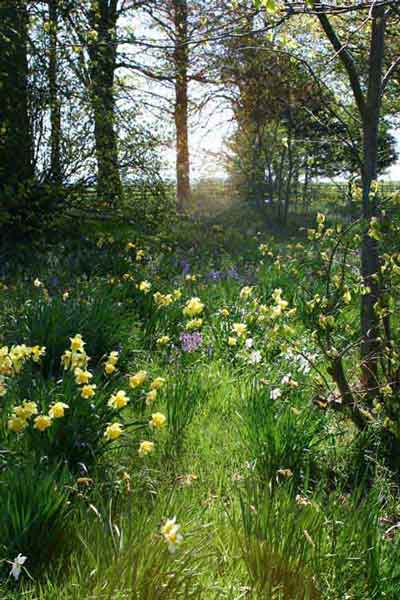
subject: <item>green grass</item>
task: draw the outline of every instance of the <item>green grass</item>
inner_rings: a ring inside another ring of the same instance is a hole
[[[11,565],[0,562],[0,599],[171,600],[175,599],[232,600],[335,600],[394,599],[400,597],[400,537],[397,527],[400,504],[394,478],[381,463],[370,434],[359,435],[346,418],[313,402],[316,389],[310,373],[304,373],[294,359],[284,357],[285,345],[281,331],[276,333],[251,318],[257,312],[251,301],[239,300],[241,287],[251,284],[260,303],[271,304],[271,292],[280,286],[289,302],[298,302],[298,285],[287,269],[268,258],[261,264],[258,243],[272,240],[259,221],[252,226],[254,238],[241,225],[243,212],[226,223],[222,232],[206,221],[161,234],[161,240],[138,239],[137,232],[128,228],[114,234],[115,241],[100,248],[90,241],[76,242],[76,271],[72,277],[55,245],[50,250],[40,274],[33,259],[21,276],[21,267],[10,267],[0,299],[2,310],[0,335],[3,342],[47,345],[48,353],[39,376],[47,390],[62,389],[58,360],[72,335],[82,333],[97,376],[98,360],[113,349],[121,350],[120,371],[112,387],[128,389],[125,375],[143,369],[167,379],[167,385],[147,411],[160,411],[168,416],[168,428],[161,432],[143,430],[101,455],[79,482],[75,471],[49,481],[47,467],[51,449],[43,452],[38,465],[28,461],[21,434],[13,438],[3,433],[0,454],[0,497],[7,508],[7,520],[0,524],[0,558],[11,561],[20,551],[29,557],[18,583],[7,576]],[[181,309],[190,296],[199,296],[205,305],[202,347],[183,357],[179,337],[186,323]],[[174,554],[169,553],[161,526],[175,515],[184,539]],[[254,345],[247,349],[242,339],[234,349],[226,344],[234,322],[246,322]],[[183,299],[156,311],[150,295],[157,290],[168,293],[181,288]],[[289,344],[300,340],[311,353],[312,343],[300,315],[294,316]],[[134,239],[152,258],[140,265],[127,257],[126,242]],[[136,441],[143,438],[155,440],[155,453],[139,458]],[[59,264],[63,286],[50,290],[51,264]],[[199,275],[195,283],[185,282],[180,260],[190,261],[190,272]],[[149,296],[140,295],[135,285],[146,278],[154,285]],[[50,302],[31,283],[38,276],[49,287]],[[20,394],[31,396],[29,370],[21,378]],[[287,256],[293,252],[286,239],[271,243]],[[168,348],[159,350],[154,341],[161,335],[171,336]],[[261,351],[261,363],[251,364],[251,350]],[[298,385],[291,387],[281,381],[289,372]],[[219,281],[210,280],[209,271],[225,272]],[[225,306],[232,312],[224,322],[218,311]],[[283,395],[271,400],[271,391],[280,387]],[[127,419],[141,410],[139,404],[125,414]],[[70,298],[62,301],[64,283],[69,287]],[[134,273],[134,282],[122,278],[127,271]],[[169,239],[172,253],[160,248]],[[323,373],[326,368],[322,357],[316,359]],[[239,279],[226,274],[234,266]],[[118,280],[110,286],[109,275]],[[52,543],[60,542],[52,554]]]

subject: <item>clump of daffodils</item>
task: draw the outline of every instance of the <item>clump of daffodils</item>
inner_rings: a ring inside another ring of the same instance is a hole
[[[65,370],[70,370],[74,371],[78,367],[84,370],[88,369],[87,368],[88,362],[88,357],[84,348],[85,344],[82,338],[81,334],[77,334],[72,338],[70,338],[70,349],[65,351],[61,358],[61,363]]]
[[[46,351],[46,348],[38,345],[32,347],[22,344],[20,345],[14,345],[10,347],[6,346],[0,347],[0,376],[13,377],[21,371],[24,364],[29,360],[31,360],[36,363],[40,362],[40,360],[44,355]]]
[[[117,365],[119,358],[119,353],[115,351],[111,351],[113,352],[110,352],[104,364],[104,370],[107,375],[111,375],[115,373],[117,370]]]
[[[176,516],[171,519],[167,519],[165,523],[161,528],[161,533],[164,539],[167,543],[169,552],[173,554],[176,552],[177,547],[183,540],[183,536],[179,532],[181,526],[176,523]]]

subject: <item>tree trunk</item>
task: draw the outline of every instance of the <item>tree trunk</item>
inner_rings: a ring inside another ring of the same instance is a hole
[[[361,307],[361,330],[362,338],[361,351],[363,382],[370,395],[376,394],[377,388],[377,377],[379,346],[379,320],[375,312],[374,307],[380,296],[378,273],[379,269],[379,253],[377,241],[368,235],[368,223],[373,216],[377,216],[378,210],[375,199],[371,195],[371,185],[377,176],[378,150],[378,137],[381,102],[381,92],[383,65],[385,29],[384,6],[373,7],[372,16],[372,26],[369,62],[369,73],[368,90],[365,108],[363,115],[363,163],[362,176],[363,198],[363,216],[366,222],[366,230],[363,236],[361,251],[361,266],[364,285],[370,289],[370,293],[362,296]]]
[[[91,82],[91,97],[94,116],[97,171],[97,187],[99,197],[113,204],[122,194],[122,187],[119,169],[117,135],[115,129],[115,100],[113,91],[116,62],[116,22],[117,18],[116,3],[105,0],[93,1],[92,18],[92,27],[96,34],[96,39],[91,42],[89,47]]]
[[[51,148],[50,180],[59,186],[62,180],[61,163],[61,107],[58,92],[57,72],[58,68],[57,59],[57,42],[58,20],[58,0],[49,0],[49,16],[50,28],[49,35],[50,39],[49,58],[49,70],[48,74],[49,82],[50,108],[51,138],[50,144]]]
[[[190,182],[190,168],[189,153],[188,130],[188,49],[187,43],[188,35],[188,13],[187,0],[174,0],[174,6],[175,46],[174,54],[175,72],[175,115],[176,137],[176,168],[177,190],[177,203],[178,209],[183,210],[190,198],[191,193]]]
[[[28,185],[33,182],[33,147],[28,109],[27,78],[27,15],[25,2],[16,0],[12,2],[6,2],[4,7],[0,2],[0,195],[4,198],[14,198],[15,205],[14,210],[18,212],[20,200]]]
[[[284,208],[282,223],[287,227],[290,202],[290,198],[292,182],[293,172],[293,163],[292,140],[292,124],[290,110],[289,108],[288,138],[287,150],[288,160],[288,171],[285,189]]]

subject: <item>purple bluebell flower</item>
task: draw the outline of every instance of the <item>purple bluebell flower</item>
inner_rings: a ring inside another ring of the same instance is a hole
[[[205,278],[209,281],[217,281],[223,278],[225,276],[224,275],[223,271],[222,271],[214,270],[216,271],[211,271],[207,273],[206,272]]]
[[[180,264],[182,268],[182,274],[185,275],[189,273],[190,271],[190,264],[188,260],[186,259],[182,259],[180,262]]]
[[[236,268],[234,267],[233,267],[227,271],[227,276],[237,280],[240,279],[240,276]]]
[[[181,342],[183,351],[186,352],[192,352],[198,349],[200,345],[201,345],[203,341],[203,335],[199,332],[196,331],[192,333],[182,333],[179,338]]]

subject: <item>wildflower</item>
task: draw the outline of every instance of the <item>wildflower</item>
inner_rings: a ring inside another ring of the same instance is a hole
[[[61,358],[61,363],[64,369],[65,370],[67,370],[69,367],[70,369],[72,358],[72,353],[70,350],[66,350],[63,354]]]
[[[65,409],[68,409],[69,407],[68,405],[62,402],[56,402],[50,407],[49,414],[50,418],[54,419],[56,418],[60,418],[64,417],[65,411]]]
[[[31,348],[31,350],[32,360],[35,362],[39,362],[41,357],[44,355],[46,351],[46,347],[42,346],[36,345]]]
[[[138,289],[144,293],[145,294],[149,293],[151,289],[151,284],[149,281],[145,280],[138,285]]]
[[[170,337],[167,335],[165,335],[160,337],[156,340],[156,344],[159,346],[164,346],[168,344],[170,340]]]
[[[81,368],[77,367],[76,367],[74,371],[75,381],[78,385],[81,385],[88,384],[90,380],[91,380],[93,376],[90,372],[86,370],[82,370]]]
[[[70,292],[66,291],[62,294],[62,298],[64,302],[65,301],[69,298],[69,293]]]
[[[248,338],[245,340],[245,344],[244,344],[246,349],[248,349],[252,348],[253,344],[253,340],[252,338]]]
[[[238,337],[244,336],[246,334],[247,330],[247,325],[243,323],[234,323],[232,326],[232,330],[235,332]]]
[[[183,540],[183,536],[179,532],[181,526],[176,523],[176,516],[172,519],[168,519],[165,523],[161,528],[161,533],[166,541],[168,545],[168,549],[170,553],[175,553],[177,547]]]
[[[43,284],[37,277],[33,282],[34,287],[39,288],[43,287]]]
[[[18,433],[22,431],[27,425],[27,424],[26,420],[21,417],[16,416],[12,416],[8,421],[8,429],[14,433]]]
[[[150,419],[149,424],[152,428],[159,429],[163,428],[166,424],[167,419],[166,418],[162,413],[156,412],[158,413],[153,413],[152,416],[151,421]]]
[[[84,347],[85,343],[82,338],[81,334],[77,334],[72,338],[70,338],[71,346],[71,351],[74,352],[84,352]]]
[[[156,377],[150,385],[150,389],[153,390],[157,390],[161,389],[164,385],[166,381],[166,379],[162,377]]]
[[[228,338],[228,345],[232,347],[237,345],[237,338],[230,336]]]
[[[139,456],[142,457],[153,452],[154,450],[154,443],[150,441],[142,441],[140,444],[138,451]]]
[[[179,289],[177,289],[173,291],[173,296],[174,300],[180,300],[182,296],[182,291]]]
[[[29,402],[25,400],[22,404],[23,405],[17,406],[15,407],[14,411],[17,417],[21,417],[23,419],[28,419],[32,416],[36,414],[38,414],[38,410],[37,405],[35,402]]]
[[[95,390],[97,386],[94,384],[86,384],[88,385],[84,385],[81,390],[81,396],[86,399],[88,399],[92,398],[95,394]]]
[[[259,351],[252,351],[250,355],[249,360],[251,364],[257,364],[261,362],[262,358],[261,352]]]
[[[93,484],[93,479],[92,479],[88,477],[79,477],[80,478],[77,478],[76,482],[78,485],[82,485],[89,486],[92,482]]]
[[[129,398],[124,390],[120,390],[115,394],[113,394],[110,398],[108,402],[108,406],[117,410],[119,410],[125,407],[129,401]]]
[[[202,313],[204,308],[204,304],[202,303],[198,297],[194,297],[187,301],[183,310],[184,317],[185,316],[190,317],[194,317]]]
[[[318,225],[323,225],[325,222],[326,218],[324,214],[318,212],[316,220]]]
[[[297,494],[295,498],[296,503],[300,506],[307,506],[311,504],[311,501],[307,498],[306,497],[299,494]]]
[[[247,286],[246,286],[242,288],[240,292],[240,299],[245,300],[249,298],[253,292],[253,287]]]
[[[230,313],[229,309],[225,308],[223,308],[219,310],[219,314],[224,318],[225,318],[229,317]]]
[[[277,475],[281,475],[283,477],[287,479],[289,479],[293,477],[293,473],[291,469],[287,468],[288,469],[278,469],[277,471]]]
[[[298,387],[298,382],[293,379],[291,373],[289,373],[282,377],[281,384],[284,385],[288,385],[295,388],[296,387]]]
[[[351,301],[351,294],[349,290],[347,289],[346,289],[343,295],[343,301],[345,304],[349,304]]]
[[[127,247],[126,245],[127,249],[133,249],[137,246],[134,243],[130,242],[128,242]]]
[[[194,282],[192,283],[196,282],[197,278],[196,275],[187,274],[185,277],[185,280],[189,282]]]
[[[115,366],[117,364],[119,357],[119,352],[115,351],[111,351],[108,357],[107,362]]]
[[[10,573],[14,578],[16,582],[19,578],[21,573],[22,567],[26,561],[27,557],[22,555],[20,552],[18,555],[11,564],[12,566]]]
[[[5,383],[4,378],[3,379],[0,375],[0,397],[1,397],[5,396],[7,392],[7,388]]]
[[[145,254],[144,250],[140,249],[136,252],[136,261],[139,262],[143,260]]]
[[[115,365],[110,362],[106,362],[104,365],[104,370],[107,375],[112,375],[117,369]]]
[[[270,399],[272,400],[276,400],[280,397],[282,396],[282,392],[280,388],[274,388],[270,393]]]
[[[157,389],[153,389],[146,394],[146,399],[145,401],[148,406],[155,401],[155,400],[157,396]]]
[[[202,327],[203,323],[203,319],[199,318],[197,319],[193,319],[189,320],[186,324],[185,329],[189,331],[195,329],[199,329]]]
[[[197,332],[191,333],[183,333],[180,335],[180,339],[182,346],[183,352],[192,352],[198,349],[200,345],[201,345],[203,341],[203,337],[201,333]]]
[[[147,371],[143,370],[139,371],[135,374],[129,377],[129,385],[131,388],[135,388],[143,384],[146,380],[148,375]]]
[[[49,428],[52,424],[52,420],[50,416],[44,415],[38,415],[34,420],[34,428],[42,432]]]
[[[116,422],[108,425],[104,433],[104,437],[109,441],[112,441],[117,439],[122,435],[123,429],[122,431],[122,426],[121,424]]]

